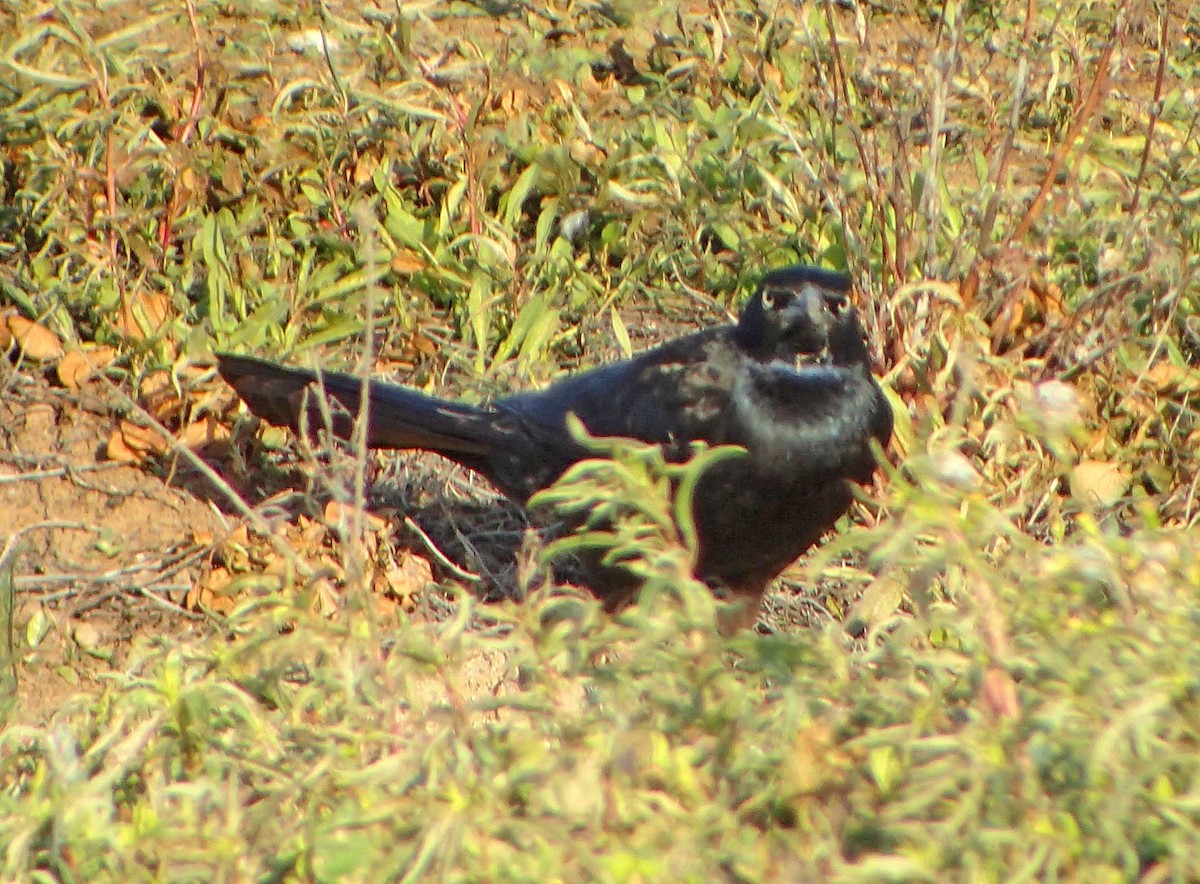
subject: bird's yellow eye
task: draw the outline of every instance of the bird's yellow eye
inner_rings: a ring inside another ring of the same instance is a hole
[[[775,299],[774,293],[770,290],[763,291],[762,299],[762,303],[765,308],[769,309],[773,308]]]

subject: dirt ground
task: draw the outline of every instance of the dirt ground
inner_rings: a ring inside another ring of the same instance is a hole
[[[13,634],[9,650],[16,658],[3,676],[5,688],[16,682],[15,720],[39,721],[73,693],[98,687],[98,676],[113,667],[120,667],[134,637],[140,633],[179,633],[205,627],[203,616],[188,613],[179,605],[203,563],[204,547],[194,539],[225,531],[225,521],[209,501],[184,487],[193,477],[179,471],[174,476],[106,460],[103,449],[114,426],[112,401],[96,388],[74,393],[54,386],[29,366],[17,371],[6,361],[0,363],[0,581],[11,575],[16,594],[8,594]]]

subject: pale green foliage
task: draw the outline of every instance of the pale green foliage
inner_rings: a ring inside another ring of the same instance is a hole
[[[799,259],[852,269],[898,425],[886,482],[801,571],[828,618],[809,628],[719,638],[716,603],[691,577],[685,490],[703,464],[676,468],[635,445],[579,466],[542,503],[592,511],[599,520],[547,552],[598,543],[648,578],[645,603],[613,619],[573,590],[544,586],[523,605],[484,605],[457,587],[449,620],[375,619],[366,588],[353,588],[335,620],[310,617],[305,585],[247,602],[214,636],[147,639],[102,695],[82,696],[44,725],[0,732],[0,877],[45,880],[1075,880],[1200,879],[1200,539],[1197,535],[1200,143],[1195,137],[1198,11],[1176,3],[1160,56],[1156,9],[1132,10],[1117,32],[1111,82],[1099,75],[1118,4],[1019,4],[921,4],[901,15],[871,4],[733,2],[639,9],[625,4],[399,5],[197,4],[194,33],[177,3],[20,3],[0,15],[0,299],[68,338],[119,343],[131,374],[216,347],[281,353],[362,342],[372,327],[378,352],[413,355],[415,384],[432,385],[450,363],[473,392],[599,360],[615,329],[621,349],[662,337],[614,311],[647,309],[716,321],[765,267]],[[170,315],[145,338],[123,338],[115,308],[147,291],[167,297]],[[339,42],[328,59],[289,41],[321,29]],[[9,579],[4,633],[20,653]],[[1096,83],[1111,87],[1091,113],[1085,97]]]

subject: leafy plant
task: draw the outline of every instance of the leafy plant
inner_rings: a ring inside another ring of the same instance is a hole
[[[642,603],[613,618],[582,593],[547,581],[522,604],[481,602],[460,563],[398,579],[391,543],[436,559],[434,539],[312,516],[354,509],[365,493],[366,453],[353,460],[357,493],[208,543],[204,566],[230,579],[201,634],[147,631],[104,681],[42,721],[14,721],[0,733],[0,861],[5,879],[274,878],[710,880],[1195,880],[1200,863],[1196,757],[1198,381],[1196,11],[1169,5],[946,3],[894,10],[868,4],[495,5],[202,5],[65,0],[50,7],[17,1],[0,18],[0,343],[14,359],[3,405],[36,386],[38,365],[61,369],[71,350],[113,346],[102,371],[184,440],[188,421],[228,427],[204,354],[221,347],[403,372],[406,382],[478,399],[725,319],[766,267],[800,260],[849,269],[898,426],[884,481],[772,597],[760,631],[720,637],[714,598],[692,579],[687,485],[722,449],[670,466],[655,449],[605,442],[540,501],[580,517],[583,529],[540,550],[543,558],[596,548],[646,578]],[[5,681],[20,691],[66,617],[31,577],[51,578],[0,519]],[[30,479],[20,451],[6,453],[0,491]],[[441,490],[469,487],[429,467]]]

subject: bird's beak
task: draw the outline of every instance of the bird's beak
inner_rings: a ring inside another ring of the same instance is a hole
[[[803,312],[807,321],[824,336],[828,334],[831,317],[829,310],[826,305],[824,294],[821,290],[811,286],[805,286],[800,292],[796,300]]]
[[[797,352],[795,362],[797,367],[827,361],[831,316],[821,291],[813,286],[806,285],[799,290],[789,306],[786,318],[788,333]]]

